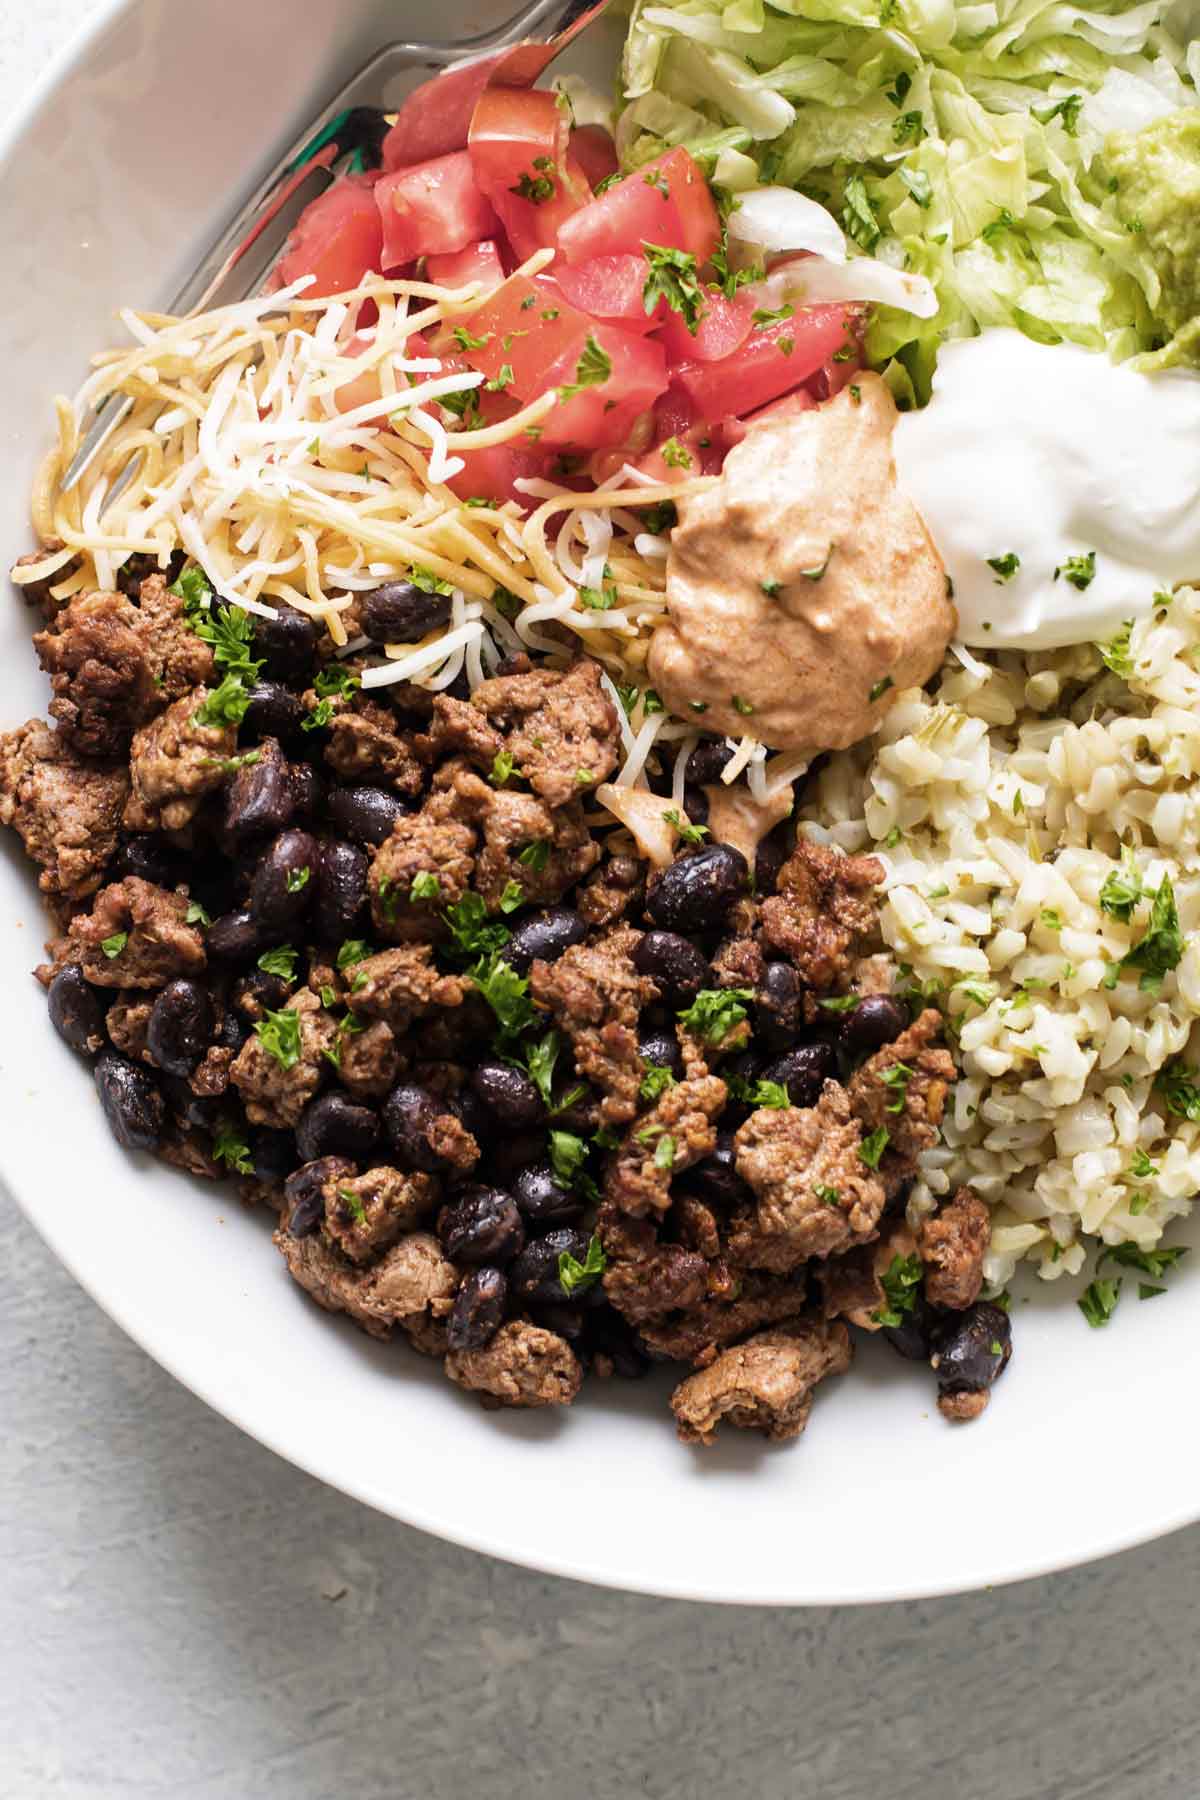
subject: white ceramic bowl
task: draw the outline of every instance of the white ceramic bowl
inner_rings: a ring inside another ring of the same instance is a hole
[[[0,1170],[30,1220],[98,1302],[159,1362],[240,1427],[310,1472],[400,1519],[486,1552],[560,1573],[661,1594],[734,1602],[862,1602],[934,1594],[1020,1578],[1106,1553],[1191,1521],[1200,1513],[1200,1471],[1191,1426],[1200,1354],[1193,1316],[1196,1282],[1181,1271],[1161,1305],[1123,1305],[1109,1330],[1089,1331],[1068,1296],[1044,1292],[1015,1310],[1015,1358],[984,1422],[954,1430],[937,1417],[929,1376],[870,1344],[850,1376],[821,1390],[806,1438],[782,1449],[731,1433],[705,1454],[678,1445],[666,1409],[667,1381],[593,1388],[569,1415],[486,1413],[403,1346],[383,1347],[318,1311],[289,1280],[269,1241],[269,1220],[243,1211],[234,1195],[123,1154],[106,1132],[87,1070],[57,1041],[31,973],[45,930],[33,879],[7,833],[0,848],[0,978],[5,996]],[[111,340],[118,305],[163,302],[189,268],[194,251],[329,92],[383,41],[429,31],[421,0],[349,0],[300,12],[287,0],[208,0],[198,8],[147,0],[98,8],[98,20],[35,93],[13,131],[0,180],[0,235],[6,262],[0,545],[4,557],[27,548],[26,487],[48,430],[50,395],[73,388],[91,351]],[[46,698],[21,604],[0,607],[4,726],[43,711]],[[506,16],[504,4],[441,9],[462,36]]]

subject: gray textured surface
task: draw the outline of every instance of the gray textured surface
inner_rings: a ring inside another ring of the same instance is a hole
[[[317,1486],[213,1416],[130,1344],[73,1284],[5,1201],[0,1201],[0,1622],[0,1796],[23,1800],[318,1800],[349,1793],[357,1800],[618,1800],[856,1800],[876,1792],[895,1800],[1151,1800],[1195,1793],[1200,1711],[1194,1640],[1200,1533],[1195,1530],[1094,1568],[991,1595],[857,1612],[721,1610],[614,1595],[527,1574],[430,1541]],[[0,5],[0,100],[8,104],[40,68],[56,31],[87,14],[90,0],[44,0],[36,12]],[[903,1555],[903,1519],[880,1519]],[[1097,1447],[1096,1481],[1110,1456],[1130,1448]],[[980,1497],[1002,1519],[1003,1495]]]

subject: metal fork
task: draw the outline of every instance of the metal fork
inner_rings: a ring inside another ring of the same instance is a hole
[[[387,130],[386,117],[412,89],[411,71],[423,67],[444,72],[491,56],[496,59],[487,84],[519,87],[532,86],[564,48],[605,11],[611,0],[537,0],[497,30],[454,43],[396,42],[378,51],[331,99],[282,157],[207,251],[166,309],[179,316],[248,298],[262,287],[301,211],[342,174],[362,165]],[[75,486],[133,407],[131,398],[117,394],[102,405],[60,482],[65,493]],[[121,477],[107,500],[115,499]]]

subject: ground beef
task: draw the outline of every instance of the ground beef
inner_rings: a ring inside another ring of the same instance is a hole
[[[459,902],[466,891],[475,869],[476,834],[472,827],[453,816],[454,798],[443,792],[433,795],[418,814],[398,820],[391,836],[379,847],[372,862],[368,883],[375,932],[389,942],[436,941],[445,934],[440,919],[440,911]],[[437,879],[437,897],[412,897],[413,883],[423,874]]]
[[[150,663],[159,705],[172,702],[208,682],[214,674],[212,650],[188,625],[182,597],[172,592],[167,575],[156,571],[142,579],[137,590],[138,630]]]
[[[638,1050],[636,1027],[640,1008],[658,996],[655,985],[636,971],[631,956],[642,934],[624,927],[591,944],[573,946],[554,962],[534,961],[530,977],[531,993],[539,1004],[550,1009],[571,1042],[578,1070],[602,1089],[601,1116],[605,1124],[625,1124],[636,1115],[643,1065]]]
[[[953,1060],[945,1049],[931,1047],[942,1031],[941,1014],[930,1007],[902,1034],[871,1057],[852,1077],[849,1086],[850,1105],[866,1136],[882,1129],[888,1133],[887,1156],[903,1163],[903,1175],[911,1175],[918,1155],[936,1144],[949,1090],[957,1075]]]
[[[581,803],[575,799],[551,809],[532,795],[494,787],[470,771],[461,768],[455,773],[452,790],[459,815],[478,825],[484,841],[478,857],[475,884],[493,914],[512,903],[515,890],[520,890],[522,904],[548,905],[556,902],[597,864],[600,852],[584,822]]]
[[[405,1059],[393,1033],[387,1025],[377,1019],[360,1031],[347,1033],[341,1044],[339,1074],[342,1085],[358,1098],[381,1098],[389,1092],[405,1066]]]
[[[114,1047],[133,1060],[154,1064],[147,1045],[147,1034],[153,999],[137,992],[120,996],[108,1009],[105,1018],[105,1030]]]
[[[300,1019],[300,1058],[286,1069],[256,1034],[249,1037],[231,1067],[231,1080],[240,1092],[250,1122],[280,1129],[295,1128],[307,1102],[313,1097],[330,1067],[324,1053],[332,1048],[339,1032],[337,1025],[315,995],[305,990],[294,995],[283,1010],[297,1014]]]
[[[716,1077],[705,1075],[673,1085],[658,1099],[651,1111],[635,1121],[625,1137],[610,1168],[606,1186],[607,1196],[619,1209],[635,1217],[664,1213],[670,1205],[672,1179],[713,1151],[717,1136],[714,1122],[728,1098],[726,1084]],[[669,1161],[663,1145],[670,1145]]]
[[[612,1264],[604,1277],[604,1290],[611,1303],[634,1325],[677,1310],[693,1307],[703,1299],[708,1290],[708,1265],[703,1255],[675,1244],[655,1246],[642,1260]]]
[[[174,1121],[160,1141],[157,1152],[164,1161],[186,1173],[204,1179],[220,1181],[227,1173],[224,1166],[212,1156],[210,1142],[205,1135],[193,1127]]]
[[[906,1259],[916,1254],[916,1241],[906,1222],[900,1219],[891,1222],[874,1242],[853,1249],[844,1255],[825,1260],[818,1272],[823,1295],[825,1317],[841,1317],[866,1331],[878,1331],[883,1321],[877,1316],[889,1306],[882,1279],[890,1270],[896,1257]]]
[[[806,1285],[798,1278],[749,1273],[732,1285],[729,1298],[708,1297],[685,1311],[650,1321],[640,1326],[640,1337],[646,1348],[656,1355],[705,1367],[722,1348],[767,1325],[794,1321],[805,1309],[807,1297]]]
[[[875,856],[853,857],[800,836],[793,853],[778,874],[777,894],[761,903],[763,941],[789,957],[806,983],[814,989],[844,991],[863,946],[876,930],[874,891],[884,879],[884,866]]]
[[[719,947],[712,960],[716,986],[726,988],[747,988],[754,991],[763,980],[766,965],[762,949],[752,937],[735,937],[727,940]]]
[[[184,896],[158,887],[134,876],[104,888],[96,898],[91,913],[76,915],[65,940],[55,946],[55,966],[78,962],[87,980],[98,987],[157,989],[178,976],[194,976],[205,968],[206,956],[201,931],[185,921],[189,904]]]
[[[0,822],[18,831],[28,855],[43,868],[38,885],[49,898],[80,901],[99,887],[104,868],[116,848],[119,826],[130,788],[127,770],[88,765],[75,756],[63,739],[37,719],[0,736]]]
[[[422,1219],[431,1213],[440,1196],[440,1186],[433,1176],[423,1173],[403,1173],[391,1167],[375,1167],[362,1174],[332,1173],[323,1186],[326,1238],[350,1261],[359,1265],[373,1260],[405,1234],[416,1229]]]
[[[702,1444],[711,1443],[722,1420],[742,1429],[755,1429],[774,1441],[795,1437],[804,1430],[811,1408],[814,1387],[827,1375],[844,1373],[851,1361],[851,1344],[844,1326],[809,1318],[784,1328],[763,1331],[720,1355],[708,1368],[683,1380],[671,1398],[681,1441]]]
[[[582,1382],[582,1368],[570,1347],[559,1335],[523,1320],[513,1320],[502,1326],[484,1348],[448,1353],[445,1364],[448,1377],[459,1385],[508,1406],[525,1407],[571,1404]]]
[[[674,1195],[667,1225],[681,1244],[698,1251],[707,1261],[713,1261],[721,1255],[721,1240],[717,1215],[713,1208],[690,1194]]]
[[[979,1417],[988,1407],[992,1391],[987,1388],[975,1389],[956,1389],[939,1393],[937,1403],[939,1412],[948,1422],[957,1423],[971,1422]]]
[[[491,722],[508,731],[507,745],[517,768],[540,798],[556,808],[605,781],[619,765],[620,731],[615,709],[602,688],[600,665],[584,658],[563,673],[543,669],[486,681],[473,692],[472,704]]]
[[[937,1213],[922,1222],[917,1241],[920,1257],[925,1266],[925,1296],[932,1304],[956,1310],[965,1310],[978,1298],[982,1287],[984,1261],[990,1242],[990,1213],[986,1205],[967,1187],[962,1187]]]
[[[614,925],[629,913],[640,909],[645,896],[645,874],[643,864],[634,856],[617,855],[610,858],[594,871],[576,896],[576,908],[588,924],[601,928]]]
[[[346,782],[384,781],[399,793],[413,798],[422,792],[426,772],[415,755],[409,736],[401,735],[396,717],[388,708],[376,702],[356,696],[350,709],[334,714],[324,752],[325,762]]]
[[[153,669],[140,633],[138,609],[119,593],[93,592],[75,596],[45,631],[36,634],[33,641],[44,670],[50,675],[53,697],[48,708],[69,744],[83,756],[110,758],[126,753],[134,731],[159,709]]]
[[[383,1021],[396,1036],[403,1034],[413,1021],[432,1011],[458,1008],[466,991],[463,980],[455,975],[443,975],[437,970],[429,944],[410,943],[381,952],[350,966],[350,999],[356,1014],[365,1019]]]
[[[189,825],[206,795],[218,791],[227,775],[226,763],[236,753],[236,725],[209,726],[198,722],[195,715],[209,697],[206,689],[200,688],[178,700],[133,736],[130,760],[132,792],[125,810],[124,823],[131,831],[180,830]]]
[[[740,1127],[735,1138],[737,1171],[753,1190],[758,1202],[756,1218],[730,1237],[730,1259],[744,1266],[786,1271],[812,1256],[827,1256],[873,1236],[886,1199],[882,1182],[861,1158],[862,1132],[852,1114],[848,1094],[837,1082],[827,1081],[816,1108],[759,1109]]]
[[[231,1067],[236,1053],[231,1047],[213,1046],[206,1052],[189,1079],[189,1084],[193,1092],[200,1098],[215,1098],[225,1093],[229,1087]]]
[[[466,757],[486,773],[491,772],[495,758],[503,748],[503,735],[491,726],[475,704],[440,693],[433,700],[432,718],[428,733],[419,740],[420,747],[431,760],[439,760],[448,754]]]
[[[298,1238],[282,1227],[274,1233],[274,1242],[282,1254],[293,1277],[326,1311],[344,1312],[373,1337],[388,1339],[395,1323],[445,1317],[450,1309],[459,1277],[433,1236],[419,1231],[400,1238],[380,1259],[364,1268],[351,1263],[317,1233]]]

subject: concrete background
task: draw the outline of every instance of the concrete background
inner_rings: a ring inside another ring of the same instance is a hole
[[[1200,1695],[1193,1621],[1200,1592],[1200,1529],[1066,1576],[957,1600],[856,1611],[721,1609],[622,1596],[530,1574],[436,1543],[324,1489],[217,1419],[128,1342],[72,1283],[6,1201],[0,1200],[0,1793],[10,1800],[476,1800],[860,1800],[877,1793],[896,1800],[1188,1800],[1199,1791]],[[89,13],[92,0],[42,0],[37,10],[0,0],[0,104],[11,105],[63,35]],[[903,1556],[904,1520],[880,1519]],[[1113,1446],[1097,1446],[1096,1481],[1103,1476]]]

